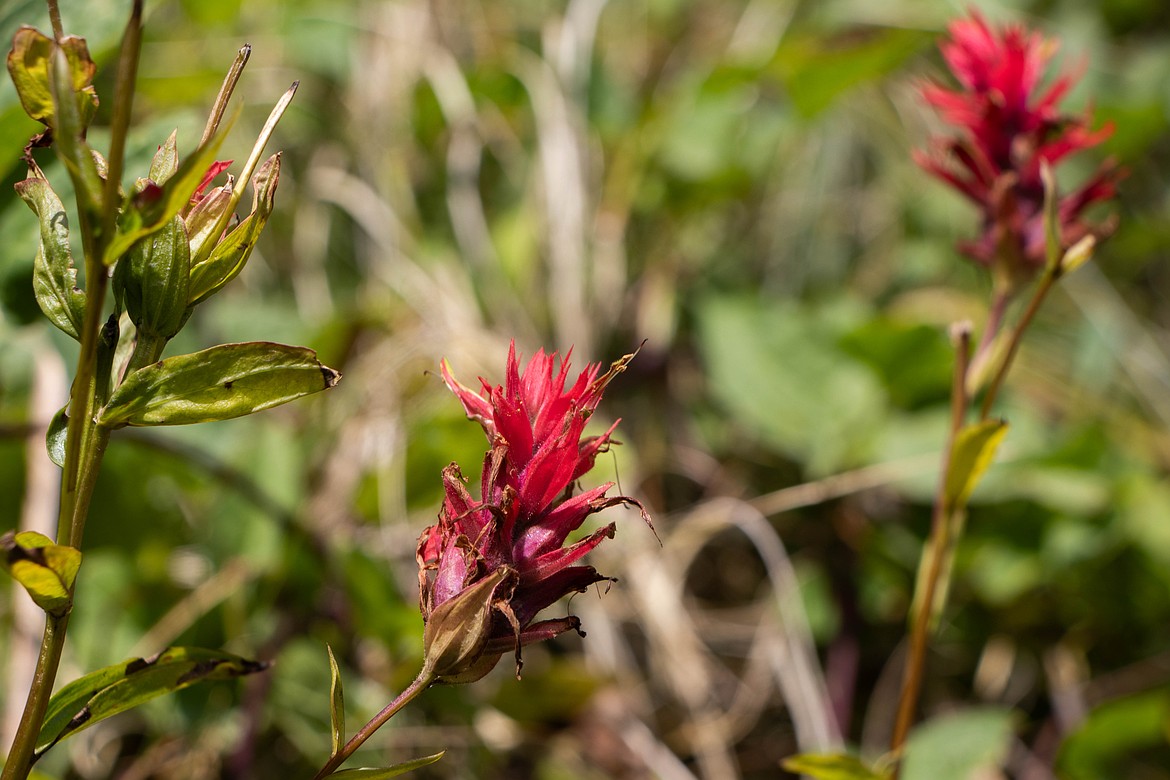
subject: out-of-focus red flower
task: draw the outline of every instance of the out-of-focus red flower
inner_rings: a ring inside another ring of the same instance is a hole
[[[547,639],[571,629],[580,631],[580,619],[570,616],[533,622],[539,612],[569,593],[580,592],[607,578],[579,560],[616,531],[612,523],[573,543],[565,543],[591,514],[619,504],[636,505],[649,525],[649,517],[639,502],[627,496],[606,496],[613,482],[573,495],[577,480],[591,469],[598,454],[608,449],[616,422],[602,435],[583,437],[584,428],[608,384],[634,357],[627,354],[602,375],[599,364],[589,365],[570,386],[568,354],[557,367],[557,355],[538,351],[521,373],[513,343],[509,351],[504,385],[493,386],[482,378],[480,393],[457,382],[445,360],[442,365],[443,380],[461,401],[469,417],[482,425],[492,447],[485,456],[479,501],[472,497],[455,462],[443,471],[446,497],[437,523],[423,531],[418,543],[420,606],[426,625],[427,660],[439,682],[471,682],[487,673],[506,651],[515,649],[519,672],[520,646]]]
[[[1045,90],[1040,82],[1058,43],[1016,25],[994,30],[976,11],[970,18],[953,22],[940,49],[960,88],[952,89],[933,83],[922,87],[923,99],[938,110],[944,120],[960,129],[957,137],[935,139],[929,152],[916,151],[915,159],[922,167],[971,199],[983,212],[983,230],[978,240],[962,243],[959,249],[976,261],[1007,275],[1014,284],[1029,279],[1047,261],[1043,211],[1045,187],[1041,177],[1042,163],[1054,168],[1070,154],[1097,145],[1113,133],[1111,123],[1096,131],[1089,129],[1091,115],[1073,116],[1060,113],[1059,103],[1077,79],[1069,73],[1061,75]],[[1057,201],[1061,244],[1067,248],[1090,233],[1101,237],[1111,230],[1111,225],[1093,226],[1080,219],[1088,205],[1114,197],[1119,173],[1111,163],[1105,163],[1087,183]]]

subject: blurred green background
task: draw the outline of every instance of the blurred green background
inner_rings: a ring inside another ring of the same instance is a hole
[[[163,0],[149,3],[128,175],[142,175],[155,146],[178,126],[180,152],[193,148],[222,75],[243,42],[254,51],[238,93],[245,107],[224,155],[242,161],[271,105],[294,79],[301,87],[270,148],[286,151],[276,213],[244,275],[201,309],[167,354],[253,338],[309,345],[346,377],[334,391],[241,421],[116,434],[98,487],[62,679],[173,643],[216,647],[277,662],[264,676],[191,689],[81,733],[41,762],[48,776],[66,778],[262,778],[310,776],[329,752],[327,641],[342,661],[351,731],[414,678],[421,656],[414,540],[436,515],[442,468],[453,459],[474,476],[486,443],[435,374],[445,356],[463,381],[500,380],[510,337],[523,353],[574,346],[574,362],[610,361],[644,342],[640,356],[607,393],[597,424],[620,417],[619,447],[588,479],[614,478],[652,510],[662,546],[631,511],[610,510],[621,528],[592,561],[618,584],[571,601],[588,633],[527,650],[522,682],[505,663],[480,684],[428,692],[373,739],[354,765],[381,764],[448,749],[420,778],[774,778],[785,755],[846,744],[875,759],[889,743],[905,619],[945,428],[951,357],[946,325],[983,316],[989,281],[952,248],[978,228],[971,208],[909,161],[939,124],[915,94],[924,79],[945,77],[935,43],[949,21],[975,6],[995,21],[1020,20],[1062,40],[1058,64],[1084,74],[1068,105],[1117,123],[1115,136],[1062,171],[1069,187],[1110,155],[1130,171],[1117,206],[1120,231],[1052,297],[1028,337],[1001,406],[1012,427],[999,460],[975,495],[945,620],[929,661],[919,762],[906,777],[961,777],[974,766],[1015,778],[1170,778],[1170,372],[1166,197],[1170,190],[1170,7],[1162,0],[976,2],[821,0],[496,0]],[[76,348],[41,319],[30,290],[37,224],[9,185],[23,176],[18,154],[33,131],[5,80],[0,104],[0,530],[51,523],[55,472],[39,464],[39,424],[62,403]],[[13,588],[0,599],[0,693],[19,708],[40,628]],[[108,0],[61,0],[66,30],[88,38],[108,111],[114,50],[128,4]],[[0,37],[24,23],[49,27],[39,2],[0,4]]]

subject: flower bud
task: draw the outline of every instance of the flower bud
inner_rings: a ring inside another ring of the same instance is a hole
[[[438,682],[459,683],[475,681],[488,673],[500,658],[500,652],[484,655],[492,632],[493,614],[497,601],[507,596],[497,596],[497,591],[510,592],[516,583],[517,575],[513,568],[505,566],[493,571],[485,577],[438,606],[426,619],[424,635],[424,671],[429,671]]]

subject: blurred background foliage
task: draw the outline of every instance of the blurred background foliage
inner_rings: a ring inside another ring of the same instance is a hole
[[[445,356],[462,379],[500,378],[509,337],[525,352],[574,347],[573,362],[609,361],[645,342],[630,371],[613,384],[598,415],[621,419],[620,446],[590,479],[614,478],[652,509],[662,545],[629,512],[593,562],[620,582],[572,601],[589,634],[529,650],[521,683],[506,662],[481,684],[430,691],[368,744],[366,765],[448,750],[421,778],[775,778],[783,756],[843,743],[874,759],[889,742],[906,613],[945,426],[951,354],[945,327],[961,317],[980,323],[990,285],[952,246],[977,228],[972,209],[909,162],[938,121],[915,96],[922,79],[943,77],[935,40],[967,2],[833,0],[498,0],[160,0],[150,2],[128,176],[139,175],[171,127],[189,151],[228,63],[245,41],[254,51],[240,90],[245,108],[225,155],[242,159],[272,103],[294,79],[302,86],[272,145],[286,151],[276,214],[242,280],[204,306],[169,354],[233,340],[268,339],[313,345],[346,379],[331,393],[240,421],[115,435],[98,488],[63,678],[179,641],[276,661],[272,671],[242,683],[193,688],[86,731],[41,763],[49,777],[252,778],[308,776],[328,753],[328,641],[342,661],[351,729],[413,679],[421,654],[414,545],[441,498],[440,470],[453,459],[474,476],[486,444],[434,373]],[[1126,166],[1118,234],[1052,298],[1027,339],[1002,408],[1012,427],[1000,459],[974,498],[947,614],[930,660],[918,754],[906,777],[960,777],[975,767],[1019,778],[1170,778],[1170,304],[1170,219],[1170,7],[1162,0],[971,2],[994,20],[1020,20],[1062,40],[1059,63],[1085,74],[1070,101],[1117,125],[1114,137],[1071,169],[1067,186],[1109,154]],[[54,471],[45,472],[38,428],[62,402],[75,346],[41,321],[30,291],[36,222],[7,185],[0,200],[0,529],[51,525]],[[0,600],[1,691],[19,706],[40,627],[15,590]],[[61,0],[66,30],[86,37],[100,64],[98,91],[110,104],[111,57],[127,8],[114,0]],[[22,177],[19,152],[32,131],[7,81],[0,89],[0,168],[8,184]],[[20,22],[49,27],[39,1],[0,4],[0,34],[7,40]]]

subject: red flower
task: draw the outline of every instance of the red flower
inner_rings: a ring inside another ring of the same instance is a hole
[[[469,417],[481,423],[492,445],[484,460],[480,501],[472,498],[456,463],[443,470],[446,495],[437,524],[423,531],[418,544],[420,607],[427,626],[427,658],[440,682],[471,682],[489,672],[504,652],[515,648],[519,672],[521,645],[547,639],[581,625],[575,616],[533,622],[539,612],[569,593],[580,592],[599,581],[610,579],[577,561],[616,531],[613,523],[566,547],[567,538],[592,514],[621,503],[637,506],[648,525],[651,521],[639,502],[626,496],[606,497],[613,482],[573,495],[576,480],[590,470],[598,453],[607,451],[616,422],[602,435],[582,438],[583,430],[609,381],[624,369],[634,355],[623,356],[602,376],[599,363],[588,366],[568,388],[568,354],[555,372],[556,355],[538,351],[521,373],[513,344],[510,348],[504,386],[494,386],[482,379],[480,394],[455,381],[446,360],[441,366],[444,380],[461,401]]]
[[[1112,124],[1094,132],[1089,129],[1090,115],[1079,117],[1062,114],[1057,105],[1076,81],[1071,74],[1062,75],[1044,91],[1039,82],[1058,44],[1017,26],[993,30],[977,12],[950,25],[950,38],[939,47],[960,88],[951,90],[935,83],[922,88],[923,99],[938,110],[945,121],[960,128],[958,138],[936,139],[930,153],[915,152],[915,159],[922,167],[973,200],[983,211],[983,232],[977,240],[960,244],[960,250],[981,264],[1005,272],[1013,282],[1026,281],[1047,261],[1043,212],[1044,186],[1041,176],[1042,163],[1054,167],[1071,154],[1096,145],[1112,135]],[[1066,248],[1088,234],[1104,235],[1109,228],[1090,226],[1081,220],[1082,213],[1090,204],[1114,197],[1118,175],[1113,165],[1106,164],[1080,189],[1059,199],[1058,216],[1061,243]]]

